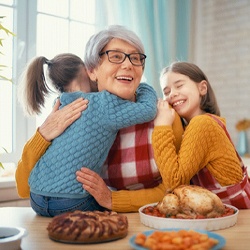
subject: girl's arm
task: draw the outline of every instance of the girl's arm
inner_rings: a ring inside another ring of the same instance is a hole
[[[172,190],[177,186],[183,184],[189,184],[191,179],[198,171],[204,167],[207,167],[208,169],[221,185],[230,185],[238,182],[242,177],[242,171],[233,146],[227,137],[224,131],[213,119],[206,115],[200,115],[193,118],[185,130],[180,150],[178,154],[177,154],[173,143],[174,139],[173,131],[171,126],[155,126],[153,133],[153,148],[156,162],[162,177],[165,188]]]
[[[140,83],[140,84],[137,90],[136,98],[136,102],[125,100],[113,95],[113,101],[108,101],[108,109],[106,108],[108,114],[104,123],[110,127],[116,130],[127,127],[132,126],[130,125],[141,124],[153,120],[156,114],[157,110],[156,106],[157,100],[157,96],[155,90],[149,85],[145,83]]]
[[[174,138],[173,138],[176,150],[177,154],[178,153],[181,145],[183,133],[184,131],[183,125],[180,117],[176,111],[172,108],[166,100],[159,99],[157,103],[157,114],[154,120],[154,126],[161,126],[165,125],[169,126],[173,128]]]

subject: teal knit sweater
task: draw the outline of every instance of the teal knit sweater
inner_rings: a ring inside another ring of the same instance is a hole
[[[52,143],[45,153],[40,159],[32,171],[29,178],[29,183],[31,192],[46,196],[54,197],[77,198],[83,198],[89,194],[83,189],[81,183],[77,182],[76,177],[76,171],[84,166],[93,170],[99,174],[110,149],[116,137],[118,130],[135,124],[144,123],[154,119],[157,111],[156,102],[157,104],[157,96],[152,87],[145,83],[141,83],[137,90],[136,102],[124,100],[106,91],[94,93],[72,92],[74,93],[62,93],[60,97],[61,107],[65,106],[80,97],[90,100],[87,108],[79,119],[66,129],[64,133],[52,141]]]

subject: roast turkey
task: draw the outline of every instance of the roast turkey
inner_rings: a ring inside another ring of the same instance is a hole
[[[181,185],[173,190],[173,192],[165,195],[162,201],[157,204],[159,211],[167,216],[176,216],[176,218],[200,218],[198,217],[205,218],[213,218],[221,216],[225,211],[225,207],[221,200],[217,195],[206,189],[199,186],[191,185]]]

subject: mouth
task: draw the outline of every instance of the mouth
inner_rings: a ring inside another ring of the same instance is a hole
[[[172,107],[176,107],[184,103],[184,100],[179,100],[181,101],[177,101],[173,103],[172,102]]]
[[[119,76],[115,77],[117,80],[127,81],[131,81],[134,79],[132,77],[126,76]]]

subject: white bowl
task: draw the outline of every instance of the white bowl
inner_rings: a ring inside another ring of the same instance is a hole
[[[158,203],[153,203],[144,206],[139,209],[140,220],[144,225],[157,229],[175,228],[198,229],[211,231],[216,230],[224,229],[232,226],[236,224],[239,211],[236,207],[229,205],[224,205],[226,206],[234,209],[236,212],[232,215],[227,216],[218,218],[200,219],[183,219],[169,218],[165,218],[148,215],[142,212],[144,208],[145,208],[149,206],[154,206]]]
[[[19,250],[20,248],[22,238],[28,234],[24,228],[16,227],[0,227],[0,250]]]

